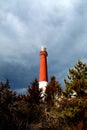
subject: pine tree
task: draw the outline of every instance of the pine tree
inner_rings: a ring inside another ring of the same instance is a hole
[[[87,89],[87,64],[86,64],[81,61],[79,59],[77,65],[76,63],[73,69],[69,69],[69,73],[68,78],[63,81],[65,81],[66,89],[65,88],[66,93],[68,96],[72,95],[72,93],[76,92],[77,96],[79,97],[84,96],[85,93]]]
[[[62,89],[60,84],[59,83],[58,81],[57,83],[55,76],[52,76],[50,79],[50,81],[47,86],[46,89],[45,94],[46,92],[46,95],[45,100],[46,100],[48,104],[54,104],[54,101],[55,99],[60,97],[62,93]]]
[[[42,90],[40,88],[39,90],[38,80],[36,78],[31,84],[31,86],[29,86],[27,92],[27,96],[29,100],[29,102],[33,104],[33,103],[38,104],[39,104],[42,98],[41,95]]]

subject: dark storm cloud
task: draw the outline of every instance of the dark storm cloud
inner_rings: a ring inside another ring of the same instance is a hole
[[[14,1],[9,0],[5,1],[0,1],[0,63],[0,78],[1,80],[7,78],[9,78],[13,89],[15,86],[15,89],[21,91],[23,87],[23,91],[24,91],[28,84],[36,77],[38,78],[39,72],[39,53],[41,45],[43,45],[47,47],[48,55],[48,65],[49,79],[51,75],[55,75],[57,79],[64,86],[63,80],[66,75],[67,77],[68,69],[68,68],[73,67],[73,65],[78,61],[76,60],[80,59],[86,62],[87,62],[87,49],[86,51],[87,45],[87,7],[87,1],[85,0],[84,1],[80,0],[63,0],[59,1],[55,0],[54,1],[48,0],[40,1],[42,0],[16,0]]]

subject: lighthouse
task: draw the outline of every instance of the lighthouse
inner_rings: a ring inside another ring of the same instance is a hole
[[[39,88],[42,88],[43,90],[44,93],[46,87],[48,83],[48,78],[47,65],[47,58],[48,54],[45,47],[41,47],[40,56],[40,65],[39,78]]]

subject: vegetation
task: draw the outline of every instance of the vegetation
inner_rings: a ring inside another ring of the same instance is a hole
[[[54,76],[51,77],[50,81],[47,86],[45,92],[44,97],[42,97],[42,90],[40,90],[38,85],[38,81],[36,78],[27,89],[27,93],[24,95],[17,95],[16,92],[10,90],[10,85],[8,80],[4,83],[0,82],[0,130],[50,130],[87,130],[87,90],[87,65],[79,60],[77,64],[75,65],[73,69],[69,69],[69,73],[68,78],[64,80],[65,82],[65,88],[63,91],[61,86],[57,80],[56,82],[56,77]]]
[[[65,79],[66,89],[66,94],[67,92],[69,97],[71,95],[69,94],[73,94],[71,93],[76,92],[77,96],[77,97],[81,97],[84,96],[85,92],[87,89],[87,65],[84,63],[83,63],[79,60],[77,64],[75,65],[73,69],[69,69],[69,71],[68,80]]]

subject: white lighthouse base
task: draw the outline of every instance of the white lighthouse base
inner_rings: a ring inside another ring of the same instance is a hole
[[[46,87],[48,84],[49,83],[45,81],[41,81],[40,83],[39,81],[39,88],[42,89],[43,93],[45,92]]]

